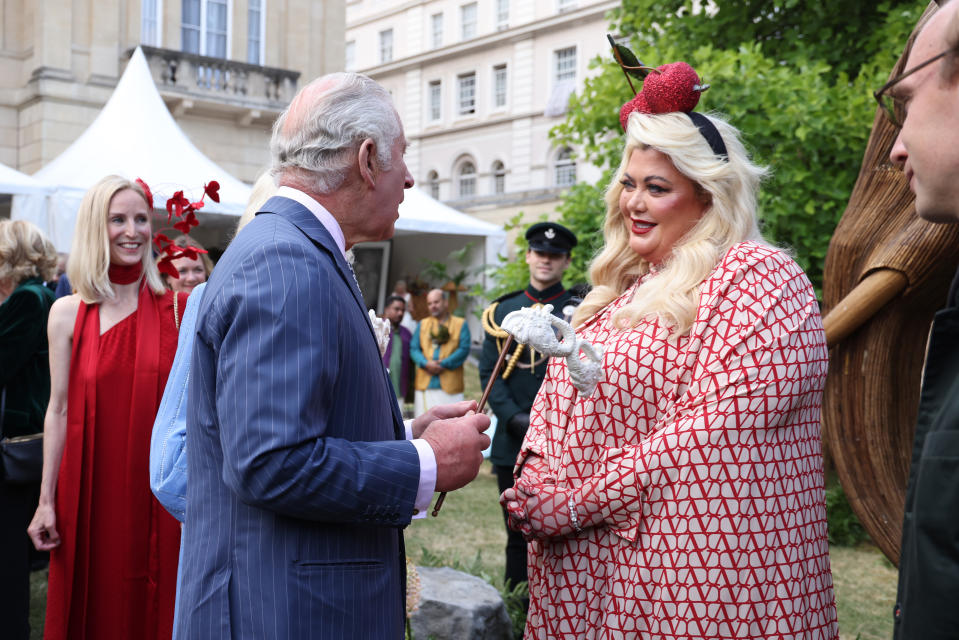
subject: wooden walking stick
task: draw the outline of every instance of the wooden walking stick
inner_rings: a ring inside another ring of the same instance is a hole
[[[477,409],[477,413],[482,412],[491,392],[492,387],[502,368],[507,354],[514,339],[512,334],[509,334],[506,339],[490,377],[485,388],[484,392]],[[440,493],[434,508],[432,512],[432,516],[437,517],[447,493],[446,491]]]

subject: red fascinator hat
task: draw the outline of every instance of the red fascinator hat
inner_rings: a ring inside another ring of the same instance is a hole
[[[625,131],[627,127],[629,115],[634,112],[647,114],[686,113],[699,130],[716,156],[728,162],[728,154],[724,141],[713,123],[704,115],[694,111],[699,101],[701,93],[710,87],[702,82],[698,74],[688,63],[680,61],[662,65],[654,68],[643,65],[627,46],[616,43],[609,33],[607,37],[612,47],[614,57],[626,76],[635,97],[625,103],[620,110],[620,123]],[[635,78],[643,83],[642,89],[637,93],[631,81]]]

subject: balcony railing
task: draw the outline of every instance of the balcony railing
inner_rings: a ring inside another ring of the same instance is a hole
[[[178,94],[185,99],[228,104],[245,109],[274,111],[283,110],[296,93],[299,72],[290,70],[268,67],[154,47],[142,46],[158,90],[165,95]]]

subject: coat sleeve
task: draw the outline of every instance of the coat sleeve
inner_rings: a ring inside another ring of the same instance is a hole
[[[391,398],[386,377],[373,337],[365,335],[367,321],[333,263],[325,254],[298,243],[277,240],[253,252],[209,306],[213,315],[205,325],[221,335],[200,329],[198,339],[220,344],[216,365],[215,401],[223,459],[223,479],[242,501],[286,515],[328,522],[379,522],[403,526],[410,521],[419,480],[419,458],[411,442],[393,440]]]
[[[177,348],[152,431],[149,462],[151,489],[158,500],[171,515],[181,522],[185,520],[187,476],[186,435],[186,419],[191,360],[197,321],[198,308],[205,284],[201,284],[190,294],[181,320]]]
[[[21,370],[26,362],[35,355],[45,341],[45,327],[44,314],[48,313],[49,305],[44,305],[39,296],[28,288],[21,288],[0,305],[0,360],[3,364],[0,368],[0,388],[5,387],[15,375],[22,374]]]

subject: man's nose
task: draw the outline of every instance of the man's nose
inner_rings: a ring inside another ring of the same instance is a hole
[[[889,155],[890,162],[894,165],[901,168],[909,156],[902,139],[902,131],[900,128]]]

